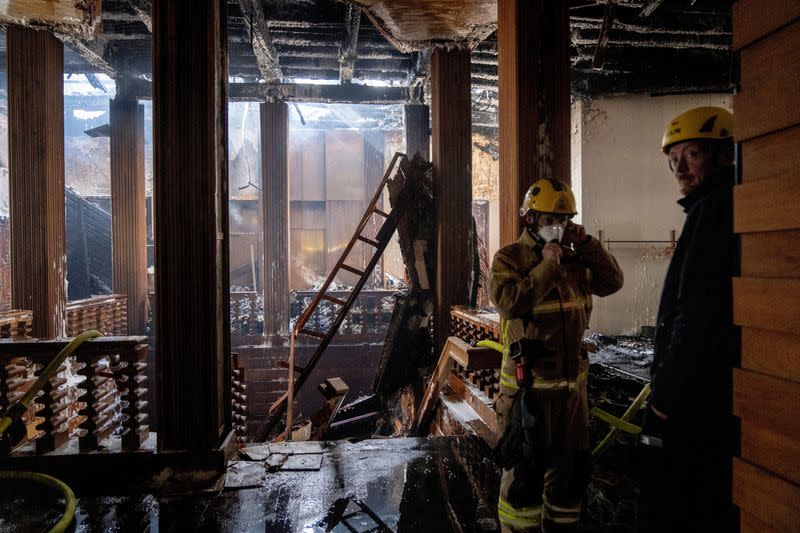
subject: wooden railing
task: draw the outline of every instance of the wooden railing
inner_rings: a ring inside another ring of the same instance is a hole
[[[86,299],[69,302],[67,306],[67,336],[72,337],[76,336],[84,331],[94,329],[99,331],[105,335],[127,335],[127,296],[119,294],[96,296]]]
[[[246,382],[245,369],[240,365],[237,353],[230,353],[231,381],[231,399],[232,425],[237,443],[245,443],[247,436],[247,387]]]
[[[33,414],[34,420],[25,420],[34,427],[29,427],[28,445],[17,449],[17,453],[32,453],[41,454],[57,450],[64,453],[105,449],[109,451],[132,451],[140,449],[149,436],[149,406],[145,398],[147,394],[146,359],[148,348],[145,337],[102,337],[84,343],[74,353],[74,362],[65,363],[43,389],[35,401]],[[0,414],[24,394],[42,368],[48,364],[69,340],[5,340],[0,340]],[[11,450],[0,450],[7,455]]]

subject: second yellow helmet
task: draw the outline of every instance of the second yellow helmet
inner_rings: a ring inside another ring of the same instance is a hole
[[[569,186],[565,183],[556,179],[540,179],[533,183],[526,193],[523,203],[520,209],[520,216],[524,216],[530,211],[571,215],[577,214],[576,203],[574,195]]]
[[[727,110],[720,107],[707,106],[694,108],[677,116],[667,124],[662,141],[662,149],[666,155],[671,145],[681,142],[702,139],[715,140],[732,139],[734,122],[733,115]]]

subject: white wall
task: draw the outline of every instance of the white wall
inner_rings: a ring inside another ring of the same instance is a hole
[[[573,154],[573,182],[580,190],[581,218],[589,233],[596,236],[602,229],[607,240],[668,240],[670,229],[680,233],[685,215],[676,202],[680,194],[659,147],[664,127],[674,116],[690,108],[705,105],[717,105],[730,108],[731,95],[716,94],[655,97],[640,95],[600,98],[573,106],[573,134],[582,138],[580,154]],[[625,275],[625,285],[621,291],[607,298],[595,298],[595,308],[590,326],[593,331],[609,334],[637,333],[642,325],[654,325],[659,299],[670,256],[660,256],[665,244],[612,244],[610,250],[620,263]]]

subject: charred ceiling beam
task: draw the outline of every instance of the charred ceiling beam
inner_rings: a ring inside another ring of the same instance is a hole
[[[147,27],[148,31],[152,32],[151,4],[150,0],[128,0],[128,3],[133,10],[140,21]]]
[[[242,12],[245,16],[246,26],[249,32],[253,50],[263,77],[267,83],[279,83],[283,77],[279,62],[279,55],[273,43],[266,20],[263,5],[260,0],[237,0]]]
[[[616,4],[616,0],[606,0],[603,20],[592,63],[592,68],[596,70],[602,70],[605,60],[605,53],[609,38],[609,33],[614,22],[614,12]]]
[[[346,7],[345,22],[345,28],[346,34],[339,51],[340,74],[339,79],[340,83],[351,83],[355,68],[355,63],[358,56],[357,49],[358,40],[361,16],[361,9],[354,5],[350,4]]]
[[[102,37],[98,37],[91,41],[85,41],[73,35],[69,35],[56,33],[55,35],[76,54],[84,60],[92,73],[104,73],[111,77],[116,76],[116,70],[104,57],[106,45],[106,40]]]
[[[645,19],[649,17],[661,4],[664,0],[649,0],[642,8],[638,15],[640,19]]]
[[[263,83],[229,83],[229,101],[262,101],[266,99],[302,102],[337,103],[397,104],[406,102],[408,97],[407,87],[379,87],[356,84],[341,85],[297,84],[286,83],[275,85]],[[152,99],[152,82],[141,78],[125,80],[125,93],[143,99]]]

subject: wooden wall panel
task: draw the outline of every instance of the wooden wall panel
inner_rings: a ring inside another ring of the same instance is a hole
[[[418,151],[426,161],[430,161],[430,110],[429,106],[422,104],[405,104],[406,152],[409,158],[413,158]]]
[[[800,442],[782,433],[763,427],[758,420],[748,420],[742,420],[741,457],[751,463],[756,464],[789,480],[800,485]]]
[[[498,15],[499,135],[500,245],[506,245],[518,240],[521,229],[518,211],[527,188],[538,178],[556,178],[571,183],[571,166],[569,24],[568,3],[549,0],[498,0],[497,5]]]
[[[782,533],[771,527],[756,517],[748,513],[742,512],[740,520],[740,529],[741,533]]]
[[[769,430],[783,434],[794,439],[800,438],[800,418],[795,409],[787,407],[800,405],[800,384],[736,368],[734,372],[734,391],[733,406],[734,414],[745,421],[749,421]]]
[[[218,446],[229,422],[230,404],[226,402],[231,387],[226,384],[227,355],[230,350],[228,207],[227,106],[227,1],[196,2],[152,0],[153,63],[154,183],[156,338],[159,407],[158,450],[192,450],[202,453]]]
[[[470,276],[470,242],[468,229],[471,225],[472,197],[472,144],[470,50],[450,50],[436,49],[433,54],[431,63],[432,159],[435,173],[434,184],[434,195],[436,235],[436,275],[434,291],[435,353],[439,353],[449,335],[450,313],[451,306],[468,304]]]
[[[800,21],[796,21],[772,35],[769,39],[757,42],[741,51],[741,92],[737,94],[734,104],[734,114],[736,118],[736,137],[739,142],[761,135],[800,124],[800,107],[797,103],[797,89],[800,85],[800,56],[797,52],[800,48]]]
[[[740,0],[734,3],[732,10],[733,28],[733,48],[737,50],[779,29],[793,20],[800,16],[800,0]]]
[[[733,278],[734,302],[734,322],[738,325],[792,333],[797,333],[800,322],[800,280],[783,279]]]
[[[800,382],[800,353],[797,348],[800,344],[800,331],[789,333],[753,328],[742,328],[741,339],[742,343],[741,366],[746,369],[788,380]]]
[[[738,233],[746,233],[800,228],[800,211],[797,207],[800,203],[800,172],[786,177],[739,184],[734,189],[734,230]]]
[[[116,97],[110,104],[111,129],[110,150],[112,217],[113,291],[128,296],[127,331],[130,336],[144,334],[148,315],[146,217],[145,190],[144,109],[135,98]]]
[[[33,310],[34,314],[32,336],[42,338],[60,337],[65,334],[66,300],[64,161],[63,82],[63,44],[50,33],[22,27],[10,26],[7,33],[9,162],[11,244],[12,308]]]
[[[800,125],[790,128],[749,140],[741,144],[743,167],[743,181],[749,182],[773,178],[787,178],[797,174],[800,163]]]
[[[741,276],[746,277],[775,278],[800,278],[800,231],[795,230],[745,234],[741,235]]]
[[[284,102],[261,103],[261,143],[263,188],[262,193],[262,220],[264,251],[263,263],[264,335],[287,334],[289,321],[289,196],[288,153],[288,105]]]
[[[734,459],[734,503],[769,527],[782,532],[797,531],[797,526],[800,522],[800,488],[789,483],[767,472],[739,459]]]
[[[325,162],[326,200],[360,200],[365,197],[364,162],[364,142],[361,131],[342,130],[330,130],[325,133]]]

